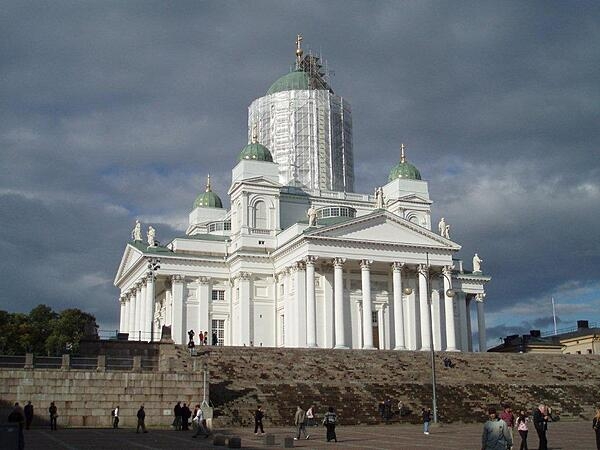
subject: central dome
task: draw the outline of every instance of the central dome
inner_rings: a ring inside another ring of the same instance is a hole
[[[304,90],[319,89],[318,85],[317,83],[311,82],[311,78],[309,74],[303,70],[296,70],[281,77],[273,83],[267,92],[267,96],[279,92],[293,90]],[[320,89],[326,89],[325,87],[321,87]]]

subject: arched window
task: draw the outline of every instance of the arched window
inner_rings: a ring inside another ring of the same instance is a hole
[[[267,229],[268,225],[267,216],[267,210],[265,202],[261,201],[255,202],[254,211],[254,228],[261,229]]]

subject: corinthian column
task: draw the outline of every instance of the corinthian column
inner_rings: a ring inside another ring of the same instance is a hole
[[[317,257],[313,256],[309,256],[305,259],[306,265],[306,297],[307,327],[307,347],[317,347],[316,324],[316,307],[315,284],[315,262]]]
[[[454,315],[454,298],[447,295],[452,288],[451,275],[453,266],[444,266],[442,270],[444,285],[445,313],[446,337],[446,351],[457,351],[456,342],[455,320]]]
[[[346,259],[340,258],[336,258],[333,260],[334,266],[334,296],[335,318],[335,349],[346,349],[344,322],[344,302],[343,295],[344,291],[343,284],[343,265]]]
[[[172,332],[171,330],[172,338],[175,343],[180,345],[186,343],[185,338],[184,309],[183,298],[184,278],[180,275],[174,275],[171,277],[172,291]]]
[[[404,321],[402,298],[403,293],[402,290],[402,270],[404,266],[404,263],[394,262],[392,266],[393,270],[393,285],[394,307],[394,319],[395,341],[395,350],[406,350],[405,342]]]
[[[370,266],[373,261],[366,260],[362,260],[361,263],[362,297],[363,311],[363,349],[374,349],[373,342],[372,309],[370,275]]]
[[[418,269],[419,279],[419,301],[420,305],[421,337],[421,344],[422,342],[421,350],[426,351],[431,350],[430,309],[428,298],[429,293],[428,290],[428,282],[429,270],[427,266],[423,264],[421,264]]]
[[[487,348],[486,339],[485,319],[484,314],[484,300],[485,294],[477,294],[476,298],[477,310],[478,325],[479,339],[479,352],[486,352],[486,346]]]

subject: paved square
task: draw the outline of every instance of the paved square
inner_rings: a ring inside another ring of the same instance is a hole
[[[326,443],[325,438],[325,430],[322,426],[309,428],[310,439],[294,441],[294,447],[310,449],[366,449],[479,450],[482,424],[454,424],[433,426],[430,435],[424,435],[421,426],[405,424],[371,426],[341,426],[337,428],[338,443]],[[25,431],[26,449],[82,450],[87,449],[175,449],[179,448],[198,449],[226,448],[212,446],[212,439],[192,438],[193,431],[183,432],[152,429],[146,434],[136,434],[134,429],[60,429],[54,433],[44,428]],[[592,450],[596,447],[591,422],[558,422],[550,425],[548,434],[549,450]],[[275,436],[276,446],[264,446],[264,438],[253,434],[253,429],[248,428],[216,430],[216,434],[242,437],[242,448],[253,449],[282,448],[284,437],[294,437],[294,427],[265,428],[267,432]],[[530,431],[528,441],[529,449],[536,449],[539,443],[535,431]],[[517,449],[521,439],[517,436],[515,441]]]

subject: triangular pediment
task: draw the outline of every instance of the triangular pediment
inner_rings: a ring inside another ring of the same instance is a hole
[[[142,252],[134,247],[132,245],[128,244],[125,249],[124,253],[115,278],[115,284],[117,284],[119,279],[121,279],[124,275],[128,273],[131,268],[135,266],[143,256]]]
[[[416,194],[408,194],[410,195],[403,196],[396,199],[394,200],[397,201],[401,201],[414,202],[430,204],[433,203],[428,199],[422,196],[420,196]]]
[[[349,220],[339,224],[329,226],[307,233],[311,237],[336,239],[348,241],[367,242],[382,244],[391,244],[405,246],[411,246],[437,248],[445,248],[451,250],[461,249],[459,245],[409,221],[386,211],[380,211],[368,215]]]
[[[250,185],[254,187],[280,188],[282,185],[265,177],[261,176],[256,177],[248,178],[240,180],[234,182],[229,189],[228,194],[231,194],[238,186],[243,185]]]

